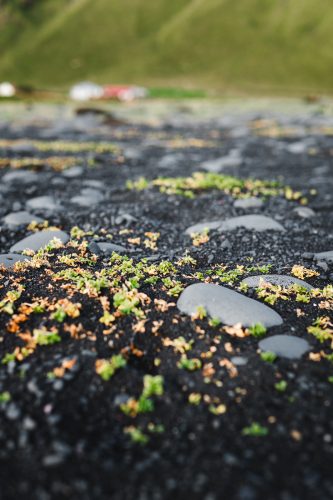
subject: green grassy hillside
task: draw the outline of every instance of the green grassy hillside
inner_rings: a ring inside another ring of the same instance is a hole
[[[35,0],[33,7],[14,10],[4,7],[0,11],[0,80],[6,79],[39,85],[65,86],[80,79],[92,79],[103,82],[136,82],[144,84],[189,84],[206,87],[282,91],[333,91],[333,0],[92,0]]]

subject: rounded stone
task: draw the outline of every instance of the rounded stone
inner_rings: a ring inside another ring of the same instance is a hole
[[[17,183],[29,184],[36,183],[38,178],[38,173],[27,170],[14,170],[16,171],[11,171],[6,173],[2,178],[2,182],[10,184],[19,184]]]
[[[16,144],[12,144],[10,148],[13,152],[22,154],[27,155],[34,155],[38,150],[36,147],[29,143],[20,143]]]
[[[267,327],[281,325],[283,321],[280,315],[266,305],[245,296],[239,293],[222,286],[213,284],[198,283],[189,286],[183,291],[178,300],[177,306],[180,311],[189,315],[195,314],[199,306],[203,307],[211,318],[217,318],[223,323],[229,325],[240,323],[245,327],[252,326],[259,323]]]
[[[81,207],[90,207],[90,206],[95,204],[95,203],[94,199],[93,201],[89,198],[85,196],[79,195],[76,196],[70,199],[70,203],[77,205]]]
[[[302,206],[294,208],[294,211],[299,217],[304,218],[310,218],[315,216],[316,215],[314,211],[311,208],[307,207],[303,207]]]
[[[221,171],[226,168],[231,168],[240,166],[243,160],[238,150],[232,150],[228,155],[214,159],[206,161],[200,166],[207,171],[216,173]]]
[[[231,358],[231,362],[236,366],[245,366],[248,362],[247,358],[246,358],[242,356],[234,356]]]
[[[321,261],[333,262],[333,250],[331,250],[329,251],[315,253],[313,258],[316,260]]]
[[[27,249],[37,251],[41,248],[45,246],[52,240],[55,238],[59,239],[64,245],[69,239],[69,235],[61,230],[43,230],[35,233],[21,240],[11,247],[10,252],[20,253]]]
[[[56,201],[53,197],[45,195],[46,196],[42,196],[36,197],[31,199],[26,202],[26,207],[31,210],[42,211],[54,212],[60,210],[61,208],[60,204]]]
[[[273,275],[261,275],[253,276],[246,278],[242,280],[241,284],[246,284],[250,288],[256,288],[260,286],[260,281],[264,282],[269,283],[273,285],[278,285],[284,287],[288,287],[294,284],[301,286],[309,290],[314,288],[309,284],[304,281],[292,276],[272,274]]]
[[[95,189],[91,188],[85,188],[81,190],[80,194],[71,198],[70,202],[77,205],[84,207],[88,207],[96,204],[103,200],[104,198],[103,194],[99,191]]]
[[[6,225],[11,226],[21,226],[30,224],[31,222],[35,222],[39,223],[43,221],[39,216],[33,215],[26,211],[19,211],[17,212],[13,212],[9,214],[6,215],[3,219],[3,221]]]
[[[231,218],[224,221],[219,220],[203,222],[193,225],[186,229],[185,234],[201,233],[208,229],[209,230],[217,230],[221,232],[233,231],[239,228],[244,228],[250,230],[261,232],[268,231],[285,231],[282,225],[270,217],[254,214],[249,215],[245,215]]]
[[[269,217],[261,215],[252,214],[242,216],[234,217],[222,222],[218,228],[219,231],[231,231],[242,227],[246,229],[261,232],[272,230],[273,231],[285,231],[281,224]]]
[[[275,335],[264,339],[259,342],[259,347],[262,351],[267,352],[272,352],[278,356],[283,358],[292,359],[300,359],[304,354],[310,350],[310,344],[306,340],[296,337],[289,335]]]
[[[81,177],[84,171],[83,167],[79,166],[74,166],[72,167],[67,169],[62,172],[63,177],[70,179],[75,178]]]
[[[196,233],[201,233],[207,230],[215,230],[220,227],[221,221],[217,220],[219,221],[214,221],[198,223],[193,225],[186,229],[185,234],[190,235]]]
[[[99,202],[94,198],[82,195],[78,195],[72,198],[71,198],[70,202],[81,207],[89,207],[93,205],[95,205]]]
[[[6,254],[0,254],[0,269],[3,265],[6,269],[13,267],[16,262],[29,261],[31,257],[15,254],[10,253]]]
[[[234,203],[234,207],[236,208],[245,209],[249,209],[260,208],[263,206],[263,202],[260,198],[254,197],[248,197],[250,198],[237,199]]]
[[[107,242],[98,242],[97,244],[99,248],[103,253],[108,254],[112,254],[113,252],[120,253],[128,252],[130,250],[128,250],[124,247],[123,246]]]
[[[105,188],[105,183],[102,182],[102,181],[95,179],[86,179],[83,181],[83,185],[88,187],[89,188],[93,188],[96,190],[100,190],[104,188]]]
[[[289,152],[293,154],[301,154],[307,151],[307,144],[306,142],[298,141],[299,142],[294,142],[289,144],[287,147],[288,152]]]

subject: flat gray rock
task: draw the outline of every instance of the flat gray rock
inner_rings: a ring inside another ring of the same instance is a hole
[[[31,155],[35,154],[38,150],[36,147],[29,143],[20,143],[18,144],[12,144],[14,145],[10,146],[10,150],[14,152],[23,154],[27,155]]]
[[[99,190],[91,188],[88,187],[81,190],[79,195],[73,197],[70,201],[72,203],[78,205],[82,207],[88,207],[92,205],[96,205],[104,199],[103,195]]]
[[[231,358],[231,362],[236,366],[244,366],[248,363],[248,359],[244,357],[240,356],[234,356]]]
[[[47,196],[42,196],[36,197],[31,199],[26,202],[26,208],[30,210],[43,211],[51,212],[55,212],[61,209],[60,205],[53,197],[49,196],[45,195]]]
[[[63,177],[70,179],[75,178],[81,177],[84,171],[83,167],[81,166],[74,166],[72,167],[67,169],[62,172]]]
[[[43,222],[43,219],[26,211],[20,211],[16,212],[13,212],[9,214],[8,214],[3,218],[3,222],[7,225],[12,227],[16,226],[20,226],[27,225],[34,221],[38,223]]]
[[[142,151],[143,150],[138,147],[126,147],[123,149],[123,153],[124,155],[127,159],[136,160],[141,158],[143,153]]]
[[[247,209],[260,208],[263,206],[263,202],[260,198],[254,197],[248,197],[250,198],[237,199],[234,203],[234,207],[236,208]]]
[[[83,185],[88,187],[89,188],[93,188],[97,190],[105,188],[105,183],[104,183],[101,181],[94,179],[86,179],[83,181]]]
[[[35,172],[30,171],[26,170],[16,170],[8,172],[1,178],[2,182],[10,184],[21,183],[27,184],[31,184],[37,182],[38,178],[38,174]]]
[[[246,278],[242,280],[241,284],[245,284],[249,286],[249,288],[255,288],[259,287],[261,281],[275,285],[283,286],[284,287],[288,287],[294,284],[299,285],[310,291],[314,287],[304,281],[292,276],[281,275],[273,274],[270,275],[263,275],[253,276]]]
[[[195,224],[186,229],[185,234],[191,235],[192,234],[197,233],[201,233],[208,229],[209,230],[216,230],[221,225],[221,221],[219,220],[217,221],[210,221]]]
[[[217,230],[223,232],[231,231],[242,227],[251,230],[262,232],[270,230],[275,231],[285,231],[281,224],[280,224],[273,219],[262,215],[250,214],[252,215],[245,215],[231,218],[224,221],[218,220],[198,223],[186,229],[185,234],[201,233],[207,229],[210,230]]]
[[[287,147],[287,151],[293,154],[302,154],[306,152],[308,146],[306,142],[301,142],[300,140],[299,142],[295,142],[288,145]]]
[[[184,155],[181,153],[171,153],[162,157],[158,162],[158,167],[162,169],[165,169],[177,166],[184,159]]]
[[[333,250],[329,251],[328,251],[316,253],[314,255],[314,260],[322,261],[333,262]]]
[[[98,242],[97,244],[101,251],[106,254],[112,254],[113,252],[120,253],[128,252],[130,250],[128,250],[124,247],[123,246],[107,242]]]
[[[70,203],[77,205],[81,207],[89,207],[96,204],[96,201],[89,198],[89,197],[81,195],[77,195],[70,199]]]
[[[292,359],[300,359],[302,356],[304,354],[310,350],[310,344],[306,340],[296,337],[289,335],[275,335],[264,339],[259,342],[259,347],[262,351],[267,352],[272,352],[278,356],[283,358]]]
[[[299,207],[294,208],[294,211],[299,217],[304,218],[310,218],[315,216],[316,215],[314,211],[310,208],[301,206]]]
[[[3,265],[6,269],[13,267],[16,262],[26,261],[31,260],[30,257],[16,254],[9,253],[7,254],[0,254],[0,269]]]
[[[217,173],[221,171],[226,168],[233,167],[238,167],[242,162],[242,158],[238,150],[233,150],[227,155],[216,159],[208,160],[202,163],[202,168],[210,172]]]
[[[69,240],[69,235],[61,230],[45,230],[43,231],[37,232],[21,240],[14,245],[10,248],[10,252],[20,253],[27,249],[37,251],[41,248],[47,245],[52,239],[57,238],[64,244]]]
[[[281,224],[271,218],[266,216],[260,215],[251,214],[237,217],[234,217],[222,222],[218,228],[219,231],[231,231],[236,229],[242,227],[246,229],[262,232],[271,230],[272,231],[285,231]]]
[[[229,325],[240,323],[245,327],[252,326],[259,323],[267,327],[277,326],[283,323],[281,316],[272,309],[265,305],[255,300],[222,286],[212,284],[199,283],[188,286],[183,292],[178,299],[177,306],[180,311],[189,315],[196,314],[198,306],[203,306],[210,317],[217,318],[223,323]]]

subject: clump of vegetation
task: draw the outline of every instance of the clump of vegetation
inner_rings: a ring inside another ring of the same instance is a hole
[[[332,342],[331,343],[333,348],[333,324],[328,316],[321,316],[316,318],[316,319],[313,323],[313,325],[308,327],[307,330],[310,334],[314,335],[318,341],[322,343],[328,340]]]
[[[61,338],[58,333],[58,330],[56,329],[49,331],[45,328],[40,328],[42,329],[34,329],[33,332],[33,339],[36,344],[41,346],[50,345],[61,342]]]
[[[200,305],[196,307],[196,311],[194,315],[193,314],[193,319],[198,319],[202,320],[207,317],[207,312],[204,306]]]
[[[56,309],[51,315],[51,319],[61,323],[68,317],[72,318],[76,318],[80,316],[81,304],[72,302],[67,299],[62,299],[57,302],[55,306],[52,306]]]
[[[149,375],[145,375],[144,378],[144,385],[142,395],[142,397],[147,398],[154,396],[159,396],[163,395],[164,389],[163,387],[164,381],[163,377],[159,375],[155,376]]]
[[[180,360],[177,364],[178,368],[184,369],[190,371],[194,371],[198,370],[202,367],[202,363],[200,359],[196,358],[187,358],[187,356],[186,355],[182,355]]]
[[[147,444],[150,438],[143,430],[136,426],[132,425],[124,428],[124,433],[129,435],[133,443],[137,443],[143,445]],[[149,422],[146,429],[150,434],[162,434],[165,430],[164,426],[160,424],[156,424],[153,422]]]
[[[4,312],[9,315],[14,315],[15,303],[20,297],[24,289],[23,286],[19,285],[17,290],[11,290],[7,292],[5,297],[0,303],[0,312]]]
[[[115,153],[120,150],[114,144],[106,142],[78,141],[62,141],[58,140],[54,141],[45,141],[33,140],[28,143],[39,151],[46,152],[77,153],[84,152],[107,153]],[[0,140],[0,147],[3,148],[14,146],[18,146],[26,143],[26,140],[17,139],[7,140],[9,139]]]
[[[127,190],[128,189],[137,191],[141,191],[144,190],[148,188],[150,184],[148,180],[143,177],[141,177],[135,181],[128,180],[126,183]]]
[[[147,428],[148,431],[154,434],[160,434],[166,431],[164,425],[160,424],[156,424],[152,422],[149,422]]]
[[[209,237],[209,230],[210,229],[206,228],[201,232],[197,233],[193,233],[189,236],[191,236],[193,246],[197,247],[202,245],[208,242],[210,238]]]
[[[121,410],[127,415],[132,417],[136,417],[139,413],[143,413],[152,412],[154,409],[154,403],[151,398],[154,396],[159,396],[163,395],[164,390],[163,385],[164,381],[163,377],[159,375],[153,376],[149,375],[145,375],[143,382],[143,390],[141,395],[138,400],[131,398],[125,403],[120,405]]]
[[[197,261],[190,255],[186,252],[185,253],[179,260],[178,260],[176,264],[179,266],[191,265],[193,266],[197,264]]]
[[[268,351],[266,352],[264,352],[260,353],[260,356],[263,361],[271,363],[275,363],[273,362],[277,359],[277,355],[275,353]]]
[[[163,345],[167,347],[171,346],[172,347],[174,348],[175,352],[177,352],[183,354],[191,350],[194,342],[194,340],[192,340],[188,342],[184,337],[180,336],[172,340],[168,338],[163,339]]]
[[[85,231],[79,227],[78,226],[74,226],[71,230],[70,235],[72,239],[80,240],[86,236],[91,236],[93,232],[89,231]]]
[[[15,361],[15,352],[11,352],[13,353],[6,353],[4,357],[2,358],[1,363],[4,365],[6,365],[10,363],[11,362]]]
[[[32,141],[32,145],[40,151],[53,152],[76,153],[83,152],[108,153],[115,153],[119,151],[117,147],[113,143],[103,142],[82,141],[78,142],[70,141]]]
[[[149,437],[141,430],[137,427],[132,425],[133,426],[129,426],[124,429],[124,433],[129,435],[133,443],[137,443],[143,445],[147,444],[149,440]]]
[[[162,261],[158,264],[149,264],[147,259],[142,259],[136,263],[127,256],[121,256],[114,252],[110,260],[111,268],[104,269],[100,274],[109,280],[110,286],[114,287],[118,287],[125,281],[126,287],[132,291],[139,288],[144,284],[156,285],[160,282],[166,290],[168,295],[176,297],[180,294],[184,287],[180,281],[175,278],[180,272],[171,261]]]
[[[219,318],[213,317],[215,318],[210,318],[209,323],[210,326],[216,328],[220,326],[221,324],[221,320]]]
[[[287,388],[288,384],[285,380],[280,380],[279,382],[275,383],[275,385],[274,386],[277,391],[281,392],[285,392]]]
[[[302,197],[301,193],[294,192],[289,188],[287,189],[283,187],[276,181],[266,181],[255,179],[241,179],[233,176],[209,172],[196,172],[188,177],[160,178],[149,181],[142,177],[136,181],[131,181],[127,183],[127,188],[140,191],[152,187],[157,186],[160,192],[170,195],[180,195],[189,198],[194,198],[196,194],[205,191],[217,190],[233,196],[243,198],[251,196],[271,196],[284,195],[290,198],[292,192],[294,200]]]
[[[42,259],[51,255],[49,253],[56,249],[58,249],[64,246],[62,242],[59,238],[55,237],[48,243],[48,244],[41,248],[36,252],[31,252],[33,255],[36,262],[38,259]]]
[[[120,369],[125,367],[127,363],[124,357],[120,354],[114,355],[108,360],[104,359],[98,359],[95,364],[96,372],[103,380],[107,381],[114,376],[115,372]]]
[[[298,265],[294,265],[292,268],[291,273],[295,276],[300,279],[306,279],[304,278],[319,276],[320,273],[314,270],[303,267],[305,266]]]
[[[243,428],[242,433],[245,436],[259,437],[263,437],[268,435],[268,428],[256,422],[253,422],[250,426]]]
[[[259,338],[265,335],[267,331],[266,327],[260,323],[258,323],[248,328],[249,333],[253,336]]]
[[[279,285],[275,285],[261,281],[259,286],[256,291],[258,297],[264,299],[264,301],[270,304],[270,305],[274,305],[278,300],[289,300],[289,294],[287,289]]]
[[[74,284],[76,289],[82,293],[85,293],[89,295],[99,295],[102,289],[110,287],[110,281],[104,276],[97,272],[95,273],[82,269],[83,268],[71,269],[67,268],[54,274],[53,279],[58,280],[70,281]]]
[[[285,301],[293,299],[297,302],[308,303],[313,299],[323,299],[319,305],[321,309],[333,309],[333,285],[328,285],[322,289],[318,288],[308,289],[301,285],[295,284],[285,287],[265,282],[263,278],[260,282],[260,284],[256,291],[258,297],[264,299],[264,301],[272,305],[273,305],[279,300],[283,300]]]
[[[145,247],[155,251],[157,250],[157,242],[160,237],[160,233],[158,232],[145,232],[145,235],[146,237],[143,243]]]
[[[0,168],[7,167],[13,169],[19,169],[28,168],[43,169],[46,165],[50,167],[56,171],[62,171],[77,164],[76,158],[67,156],[52,156],[45,158],[0,158]]]
[[[52,371],[48,372],[47,377],[48,379],[52,380],[56,378],[60,378],[64,377],[65,373],[73,369],[77,361],[75,357],[71,358],[66,358],[61,362],[60,366],[56,366]]]
[[[9,392],[7,391],[3,391],[5,392],[0,393],[0,404],[4,404],[10,401],[11,400],[11,396]]]
[[[270,265],[253,266],[237,265],[233,268],[229,268],[229,266],[224,264],[218,264],[204,272],[195,276],[199,279],[205,280],[207,276],[220,282],[226,284],[233,285],[242,277],[247,274],[254,273],[258,273],[267,274],[272,266]],[[247,286],[243,287],[247,289]]]
[[[202,395],[199,393],[191,393],[188,398],[189,403],[194,405],[197,406],[199,405],[202,399]]]
[[[137,318],[142,318],[144,315],[143,311],[138,307],[140,304],[140,298],[136,289],[128,290],[124,287],[122,291],[117,292],[113,297],[113,301],[114,307],[124,315],[134,314]]]
[[[178,297],[182,291],[183,291],[184,287],[180,281],[166,277],[161,280],[164,286],[167,290],[167,294],[174,297]]]
[[[223,414],[226,413],[227,409],[225,405],[224,404],[220,404],[216,405],[210,404],[208,408],[208,409],[213,415],[218,416]]]

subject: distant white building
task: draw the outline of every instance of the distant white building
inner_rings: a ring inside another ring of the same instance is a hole
[[[80,82],[72,87],[69,94],[70,98],[77,101],[85,101],[102,98],[104,92],[102,87],[94,83],[90,82]]]
[[[16,94],[16,90],[14,85],[8,82],[4,82],[0,83],[0,97],[12,97]]]

